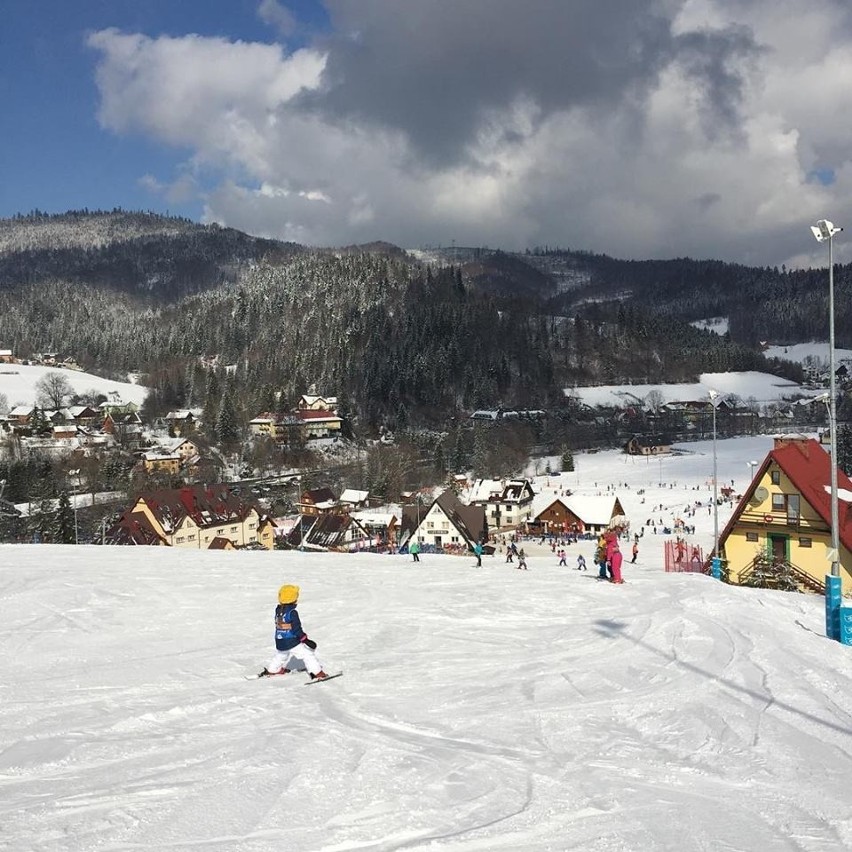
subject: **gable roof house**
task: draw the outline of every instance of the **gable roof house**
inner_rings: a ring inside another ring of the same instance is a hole
[[[324,487],[322,488],[306,490],[301,495],[299,505],[300,510],[303,515],[312,515],[328,513],[335,511],[339,505],[336,497],[330,488]]]
[[[305,440],[320,438],[331,437],[340,433],[343,421],[334,411],[322,409],[312,409],[307,408],[296,410],[297,425],[300,429]]]
[[[226,538],[236,547],[259,544],[271,550],[274,545],[274,523],[271,518],[260,514],[256,506],[243,501],[222,483],[211,487],[193,486],[176,489],[166,489],[142,494],[107,533],[104,543],[120,545],[142,545],[157,544],[207,550],[216,538]]]
[[[661,435],[646,435],[644,436],[636,435],[629,439],[624,448],[625,454],[647,456],[667,453],[671,452],[672,444],[671,440]]]
[[[451,490],[446,490],[426,509],[413,505],[402,506],[402,521],[400,527],[400,544],[404,544],[413,537],[422,545],[431,546],[440,551],[459,552],[470,550],[475,542],[484,542],[488,540],[488,527],[484,507],[463,504]]]
[[[482,479],[476,481],[472,487],[468,501],[469,505],[482,506],[486,513],[489,526],[499,529],[506,527],[517,527],[531,518],[533,501],[535,496],[531,483],[528,479],[504,480],[492,480]]]
[[[303,515],[287,536],[287,542],[290,546],[313,550],[357,550],[369,547],[372,542],[370,533],[353,515],[329,513],[317,515]]]
[[[369,491],[352,489],[347,488],[341,494],[339,500],[341,506],[347,509],[360,508],[367,507],[369,500]]]
[[[786,584],[782,587],[824,593],[824,578],[830,567],[829,552],[831,545],[831,458],[816,440],[794,436],[776,437],[774,447],[765,458],[720,536],[720,551],[726,561],[729,583],[773,586],[782,576]],[[852,593],[852,480],[837,468],[840,552],[839,557],[841,582],[844,594]]]
[[[613,518],[624,515],[624,510],[618,498],[613,495],[594,496],[572,495],[568,497],[557,497],[553,499],[538,512],[529,524],[530,527],[544,533],[565,533],[573,531],[581,534],[601,532],[608,528]]]
[[[202,409],[185,409],[171,411],[167,413],[165,419],[174,436],[182,436],[193,433],[199,421]]]
[[[337,397],[331,396],[327,397],[314,394],[303,394],[300,398],[297,404],[297,410],[311,410],[332,412],[335,413],[338,401]]]

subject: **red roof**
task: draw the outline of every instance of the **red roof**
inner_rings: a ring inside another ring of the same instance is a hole
[[[321,419],[336,420],[340,419],[334,411],[324,410],[313,410],[301,409],[296,412],[296,416],[301,420],[317,420]]]
[[[775,462],[802,496],[830,529],[831,523],[831,499],[830,492],[831,470],[831,457],[815,439],[797,439],[786,442],[781,439],[767,456],[720,537],[720,546],[723,544],[771,463]],[[852,552],[852,503],[839,499],[838,504],[840,542]],[[838,489],[852,490],[852,481],[839,467],[837,471]]]

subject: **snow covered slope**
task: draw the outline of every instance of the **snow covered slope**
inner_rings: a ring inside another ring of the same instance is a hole
[[[5,394],[10,406],[35,404],[37,393],[35,386],[46,374],[55,372],[68,379],[75,392],[81,394],[94,389],[98,393],[108,394],[116,391],[124,402],[134,402],[141,405],[147,393],[147,388],[140,385],[110,380],[85,372],[34,365],[0,364],[0,393]]]
[[[852,848],[852,649],[824,639],[821,598],[728,587],[703,576],[663,574],[646,535],[640,565],[625,566],[626,586],[600,584],[587,573],[557,568],[551,555],[531,556],[529,572],[516,571],[495,556],[475,570],[468,558],[424,555],[418,567],[402,556],[197,552],[152,548],[5,546],[0,549],[0,819],[4,848],[15,851],[211,849],[232,852],[348,850],[667,850],[839,850]],[[300,612],[327,670],[345,669],[345,677],[304,690],[305,674],[248,682],[241,675],[270,657],[272,609],[279,584],[301,584]]]

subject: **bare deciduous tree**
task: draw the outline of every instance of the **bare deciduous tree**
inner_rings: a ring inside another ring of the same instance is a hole
[[[36,401],[40,407],[53,410],[60,409],[64,406],[66,399],[73,394],[74,390],[68,378],[57,371],[53,370],[44,375],[34,386],[37,394]]]

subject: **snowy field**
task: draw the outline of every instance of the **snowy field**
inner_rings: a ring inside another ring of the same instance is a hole
[[[689,323],[694,327],[699,329],[711,331],[723,337],[729,330],[729,321],[728,317],[714,317],[700,320]]]
[[[823,600],[817,597],[729,587],[700,575],[665,575],[661,569],[663,538],[645,534],[638,564],[625,566],[626,585],[600,584],[588,573],[558,567],[549,551],[532,545],[529,572],[516,571],[495,555],[476,570],[470,558],[424,555],[416,567],[405,556],[200,552],[137,548],[3,546],[0,550],[0,764],[2,848],[17,852],[166,850],[195,849],[211,852],[390,850],[665,852],[846,850],[852,847],[852,649],[825,639]],[[709,443],[684,445],[684,455],[646,462],[610,453],[577,455],[578,473],[540,479],[542,489],[570,488],[592,494],[612,483],[635,524],[650,505],[708,499]],[[303,690],[303,672],[266,682],[241,677],[271,656],[271,617],[277,589],[284,582],[302,585],[300,613],[327,670],[346,670],[343,678]],[[772,442],[766,438],[719,441],[719,479],[748,480],[748,460],[760,460]],[[697,513],[698,538],[712,537],[711,517]],[[591,556],[591,542],[569,547],[569,566],[579,551]]]
[[[804,389],[795,382],[766,373],[755,371],[712,373],[701,374],[699,383],[605,385],[564,389],[564,394],[590,406],[628,406],[644,401],[650,391],[655,390],[661,392],[664,402],[690,401],[707,399],[709,390],[717,390],[721,395],[736,394],[744,401],[753,398],[760,403],[774,402],[789,399],[795,396],[813,396],[818,392]]]
[[[779,345],[768,346],[763,355],[795,362],[802,363],[809,358],[816,358],[823,362],[827,365],[829,360],[829,342],[810,342],[783,346]],[[837,362],[852,360],[852,350],[835,347],[835,357]]]
[[[34,365],[0,364],[0,393],[5,395],[10,406],[35,404],[37,395],[36,384],[48,373],[58,373],[67,379],[76,393],[82,394],[91,390],[106,395],[112,392],[117,392],[123,402],[133,402],[141,406],[148,389],[140,385],[115,381],[84,372]]]

